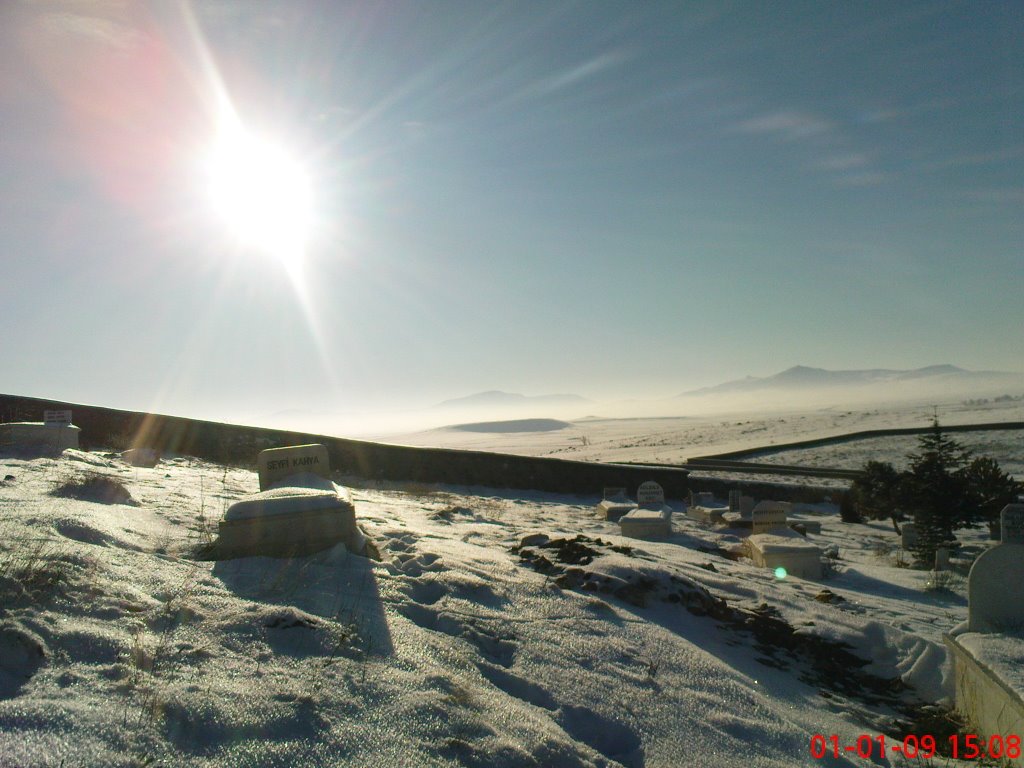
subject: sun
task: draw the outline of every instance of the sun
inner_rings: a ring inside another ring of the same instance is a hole
[[[298,159],[282,145],[233,124],[222,129],[209,155],[207,164],[208,190],[212,204],[234,242],[245,249],[266,253],[279,259],[287,266],[295,264],[304,254],[310,235],[313,202],[309,174]]]

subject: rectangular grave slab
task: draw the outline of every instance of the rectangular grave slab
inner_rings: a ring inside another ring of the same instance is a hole
[[[624,501],[619,501],[608,499],[603,499],[597,506],[599,516],[603,519],[610,521],[617,521],[624,515],[637,508],[636,504],[628,499]]]
[[[619,519],[621,535],[639,539],[666,539],[672,534],[671,517],[671,509],[666,506],[659,510],[643,509],[635,509]]]
[[[687,510],[687,516],[696,521],[711,525],[718,525],[724,523],[724,515],[730,511],[728,507],[708,507],[699,505],[697,506],[690,506]]]
[[[820,548],[808,542],[798,533],[787,528],[780,528],[767,533],[752,535],[745,540],[744,545],[747,554],[756,565],[773,570],[782,567],[787,575],[808,579],[820,579],[822,575],[821,554]]]
[[[306,474],[318,476],[324,479],[330,480],[330,466],[327,448],[319,443],[262,450],[258,455],[257,462],[261,492],[276,486],[281,486],[288,477]]]
[[[43,422],[18,422],[0,424],[0,450],[21,455],[56,455],[67,449],[77,449],[79,445],[80,428],[74,425],[58,424],[49,425]]]
[[[354,508],[346,490],[336,486],[332,489],[281,487],[258,493],[229,507],[220,525],[217,546],[218,557],[225,558],[262,555],[271,556],[300,555],[322,550],[341,542],[354,552],[362,552],[365,548],[365,538],[356,523]]]

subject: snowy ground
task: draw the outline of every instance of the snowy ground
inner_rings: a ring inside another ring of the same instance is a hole
[[[955,574],[944,591],[926,591],[929,573],[900,568],[896,535],[887,524],[843,525],[829,506],[817,508],[825,529],[813,539],[839,553],[824,583],[785,578],[722,555],[739,542],[741,533],[713,531],[676,514],[673,539],[658,544],[624,539],[594,512],[598,497],[503,493],[485,489],[404,485],[363,487],[351,479],[358,520],[382,553],[377,562],[336,549],[304,558],[198,561],[191,556],[232,501],[258,490],[256,473],[179,457],[145,470],[99,454],[67,451],[61,459],[0,459],[0,574],[0,766],[688,766],[743,767],[888,764],[885,760],[811,759],[811,734],[835,734],[847,745],[863,734],[897,733],[914,701],[938,702],[950,694],[950,670],[940,636],[966,617],[965,580]],[[120,479],[137,506],[54,497],[53,488],[88,471]],[[871,689],[872,682],[898,679],[912,688],[901,692]]]
[[[936,410],[929,404],[905,405],[859,409],[834,408],[764,414],[737,413],[729,415],[661,418],[585,419],[571,422],[564,428],[533,432],[472,431],[455,428],[443,428],[409,434],[381,436],[385,442],[424,446],[493,451],[516,454],[553,456],[591,461],[681,463],[689,458],[838,435],[863,430],[929,426]],[[908,448],[916,447],[915,438],[887,438],[858,449],[840,446],[832,454],[819,448],[820,454],[775,454],[778,463],[802,463],[805,458],[817,464],[859,469],[868,458],[900,462]],[[978,405],[946,404],[936,409],[941,424],[946,425],[1024,421],[1024,404],[1017,402]],[[1024,477],[1024,459],[1020,455],[1020,430],[1006,436],[960,433],[953,436],[1010,465]],[[994,439],[1002,440],[997,446],[990,443]],[[1007,447],[1013,455],[1003,456]]]

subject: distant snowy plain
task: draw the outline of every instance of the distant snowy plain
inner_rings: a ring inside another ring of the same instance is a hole
[[[455,426],[412,433],[381,436],[382,441],[402,444],[546,456],[589,461],[683,464],[689,458],[738,451],[748,451],[797,441],[812,440],[861,431],[910,427],[927,427],[935,414],[944,426],[1024,421],[1024,402],[982,404],[945,403],[937,407],[927,404],[779,411],[768,414],[745,412],[707,416],[651,418],[582,419],[566,422],[563,428],[524,432],[517,428],[503,432],[494,424],[487,431]],[[804,448],[783,452],[769,449],[750,454],[750,461],[857,469],[870,459],[905,464],[906,454],[916,449],[916,437],[901,436],[871,439],[816,448]],[[1024,431],[954,433],[952,437],[979,454],[995,456],[1007,471],[1024,481]]]
[[[806,511],[823,522],[823,534],[810,538],[835,552],[832,573],[822,584],[783,577],[723,555],[735,550],[742,533],[709,529],[684,517],[678,498],[672,539],[657,543],[624,539],[594,512],[599,495],[573,496],[339,479],[353,487],[358,520],[380,551],[379,562],[350,554],[341,547],[294,559],[252,558],[215,562],[194,559],[194,552],[231,502],[258,490],[255,472],[174,456],[151,469],[130,467],[111,455],[68,450],[60,459],[0,459],[0,644],[0,765],[7,766],[671,766],[760,767],[888,765],[888,758],[811,758],[810,737],[819,732],[853,745],[859,735],[898,731],[904,706],[945,701],[950,694],[951,669],[940,636],[966,618],[965,579],[955,574],[944,591],[925,590],[930,573],[902,568],[896,535],[889,524],[845,525],[827,503]],[[90,471],[117,478],[127,487],[138,506],[53,497],[50,492],[66,479]],[[827,680],[799,648],[836,644],[862,661]],[[734,621],[738,617],[769,617],[789,633],[790,649],[778,647]],[[866,674],[908,686],[890,698],[872,696],[855,681]],[[985,545],[980,532],[965,534],[968,555]]]

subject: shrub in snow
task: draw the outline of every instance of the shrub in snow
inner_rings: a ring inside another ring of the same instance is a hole
[[[137,504],[125,486],[118,479],[95,473],[91,473],[81,477],[77,477],[63,482],[53,491],[53,496],[66,497],[98,503],[111,504],[122,504],[136,506]]]

